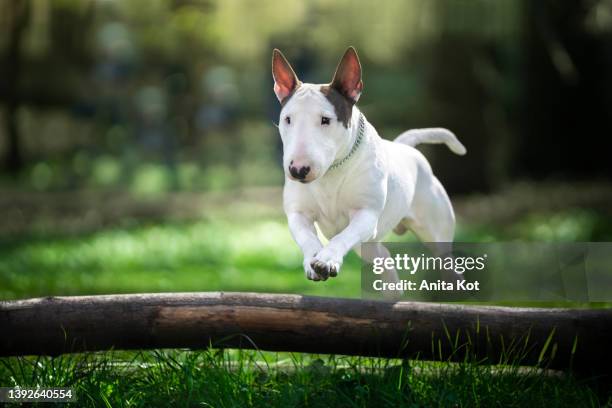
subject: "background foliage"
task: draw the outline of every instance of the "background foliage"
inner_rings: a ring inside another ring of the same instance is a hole
[[[311,284],[301,277],[299,253],[286,228],[281,209],[281,144],[274,124],[279,112],[270,74],[271,48],[283,49],[303,81],[328,82],[343,50],[350,44],[358,48],[364,69],[365,91],[359,104],[384,137],[391,138],[407,128],[443,125],[453,130],[467,146],[469,155],[459,158],[440,146],[422,146],[438,176],[453,196],[459,220],[458,240],[605,240],[611,237],[611,161],[607,159],[612,119],[612,1],[425,0],[369,2],[316,0],[306,1],[132,0],[18,0],[0,3],[0,154],[2,169],[0,176],[0,297],[162,290],[256,290],[358,296],[357,258],[348,257],[342,283]]]
[[[451,195],[458,217],[457,240],[612,241],[612,162],[609,158],[612,130],[612,0],[410,0],[406,1],[328,0],[9,0],[0,3],[0,300],[38,296],[136,292],[229,290],[279,292],[355,297],[360,295],[359,259],[349,254],[339,278],[317,284],[304,279],[299,250],[292,241],[281,209],[282,149],[275,125],[279,111],[270,76],[271,49],[282,48],[304,82],[329,82],[339,57],[349,44],[357,48],[363,64],[365,88],[359,105],[384,138],[392,138],[407,128],[442,126],[453,130],[468,148],[468,156],[458,158],[439,145],[421,147]],[[467,362],[460,364],[386,361],[371,359],[231,352],[150,352],[88,354],[55,358],[0,358],[0,385],[57,385],[77,387],[80,406],[287,406],[418,406],[596,406],[610,403],[609,388],[594,389],[577,379],[524,370],[512,363],[492,369]],[[415,239],[391,235],[390,240]]]
[[[384,137],[391,138],[408,127],[443,126],[453,129],[470,150],[468,158],[458,158],[439,148],[426,149],[437,172],[452,192],[492,191],[517,179],[608,179],[612,169],[606,150],[611,132],[612,70],[612,4],[609,0],[533,1],[507,0],[425,0],[369,2],[365,1],[253,1],[179,0],[129,1],[17,0],[0,4],[0,49],[4,58],[0,67],[0,101],[4,105],[0,137],[6,184],[44,191],[87,188],[126,189],[142,194],[178,190],[199,191],[262,185],[279,185],[283,179],[278,162],[281,146],[273,125],[279,109],[271,91],[270,56],[273,46],[283,49],[304,81],[328,82],[346,45],[356,45],[362,59],[366,89],[359,104]]]

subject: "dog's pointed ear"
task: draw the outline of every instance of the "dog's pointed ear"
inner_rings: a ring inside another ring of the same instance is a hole
[[[274,91],[278,99],[281,103],[289,96],[291,95],[300,84],[300,82],[291,66],[279,49],[273,49],[272,66],[272,73],[275,84],[274,85]]]
[[[361,74],[361,65],[356,50],[351,46],[346,51],[336,69],[331,85],[334,88],[347,98],[353,102],[357,102],[363,89],[363,84]]]

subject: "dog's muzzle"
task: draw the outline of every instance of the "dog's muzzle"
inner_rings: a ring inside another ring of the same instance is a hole
[[[310,181],[312,180],[306,180],[306,178],[310,172],[311,169],[310,166],[295,166],[294,167],[293,162],[292,160],[288,168],[290,174],[294,179],[303,183],[305,183]]]

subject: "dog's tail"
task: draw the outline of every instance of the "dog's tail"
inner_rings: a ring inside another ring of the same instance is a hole
[[[443,143],[447,145],[450,150],[456,154],[461,155],[466,154],[466,149],[464,146],[451,131],[443,128],[425,128],[423,129],[413,129],[404,132],[394,139],[394,142],[405,144],[413,147],[423,143],[438,144]]]

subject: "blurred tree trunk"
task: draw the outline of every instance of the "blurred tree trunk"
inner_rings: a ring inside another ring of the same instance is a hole
[[[612,129],[612,57],[612,37],[608,28],[595,26],[592,17],[596,6],[608,7],[604,3],[587,0],[568,0],[560,2],[552,0],[540,1],[525,0],[526,34],[525,40],[527,59],[525,70],[526,91],[524,120],[525,128],[519,149],[520,154],[517,160],[521,162],[526,176],[544,179],[552,175],[565,178],[586,179],[597,177],[609,178],[612,174],[612,162],[609,157]]]
[[[8,139],[6,155],[4,159],[4,165],[7,170],[14,174],[21,170],[23,163],[23,159],[20,144],[20,135],[17,115],[20,102],[19,89],[19,83],[21,68],[22,57],[21,46],[24,32],[29,22],[29,0],[12,0],[7,6],[10,27],[8,31],[8,44],[5,58],[6,76],[5,78],[6,82],[5,129]]]

